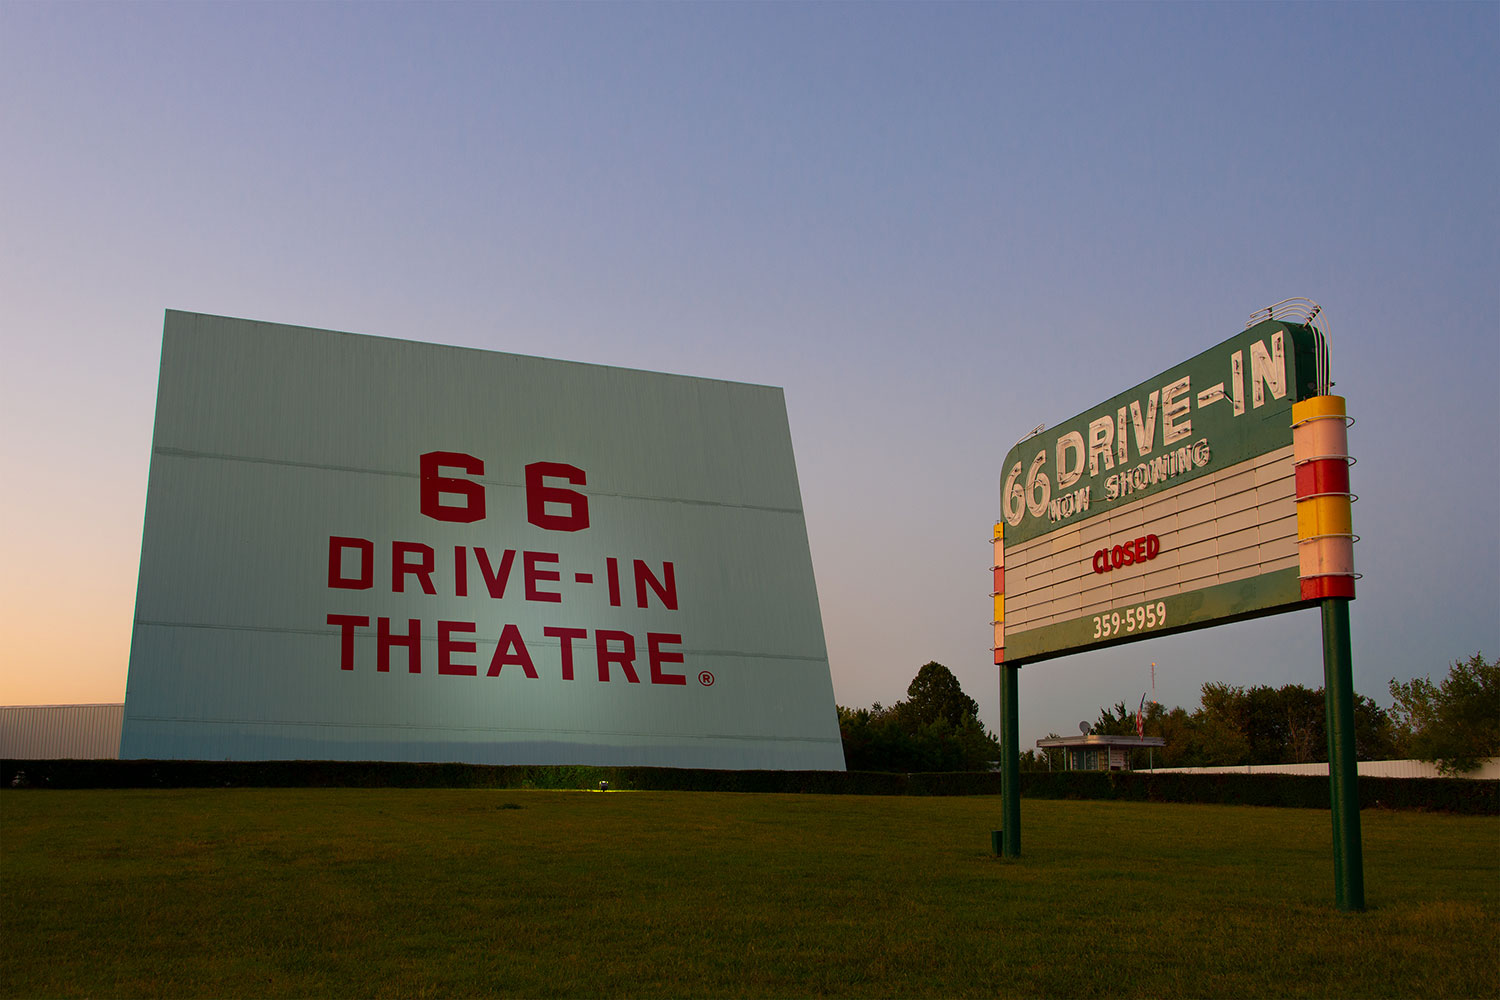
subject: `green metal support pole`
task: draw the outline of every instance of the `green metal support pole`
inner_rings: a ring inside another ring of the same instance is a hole
[[[1011,664],[1002,664],[1000,669],[1001,707],[1001,763],[1003,834],[1003,857],[1020,857],[1021,843],[1019,768],[1018,682],[1019,667]]]
[[[1326,709],[1334,857],[1336,904],[1344,912],[1365,910],[1361,835],[1354,726],[1354,700],[1348,599],[1326,597],[1322,602]]]

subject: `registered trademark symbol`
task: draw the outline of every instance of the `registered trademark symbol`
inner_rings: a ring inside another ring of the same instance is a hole
[[[714,674],[706,670],[699,673],[698,678],[701,685],[707,687],[711,687],[715,682]]]

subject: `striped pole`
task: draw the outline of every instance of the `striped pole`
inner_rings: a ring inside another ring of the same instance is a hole
[[[1354,699],[1348,602],[1354,598],[1353,542],[1345,406],[1341,396],[1317,396],[1293,405],[1293,438],[1301,588],[1302,599],[1320,601],[1322,613],[1325,679],[1325,704],[1334,851],[1336,904],[1341,911],[1359,911],[1365,909],[1356,753],[1354,737]]]
[[[1004,662],[1004,568],[1003,521],[994,524],[993,551],[994,663],[999,667],[1001,732],[1002,854],[1006,857],[1019,857],[1021,840],[1019,778],[1018,667]]]
[[[1003,521],[994,524],[993,543],[993,617],[994,638],[993,655],[996,666],[1004,662],[1004,568]]]

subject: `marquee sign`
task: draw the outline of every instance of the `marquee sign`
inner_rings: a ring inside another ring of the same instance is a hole
[[[994,527],[995,663],[1020,664],[1095,647],[1178,632],[1217,622],[1286,611],[1322,596],[1354,596],[1342,399],[1319,394],[1328,381],[1322,333],[1309,326],[1269,320],[1011,449],[1002,468],[1001,519]]]
[[[784,404],[778,389],[175,312],[167,312],[121,749],[121,757],[228,759],[342,759],[843,769],[833,693]]]

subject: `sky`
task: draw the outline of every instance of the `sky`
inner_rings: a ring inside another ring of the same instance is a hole
[[[0,0],[0,558],[0,705],[111,702],[124,696],[164,310],[169,308],[784,387],[837,702],[854,707],[897,701],[926,661],[946,663],[998,731],[998,681],[991,654],[991,537],[1005,452],[1034,426],[1062,421],[1238,333],[1253,310],[1299,295],[1324,306],[1335,391],[1348,398],[1359,587],[1351,609],[1355,690],[1389,706],[1388,681],[1443,674],[1452,660],[1500,652],[1500,103],[1500,4],[53,4]],[[1157,701],[1195,708],[1203,683],[1322,685],[1320,618],[1303,611],[1033,664],[1020,670],[1021,747],[1146,693],[1155,662]]]

